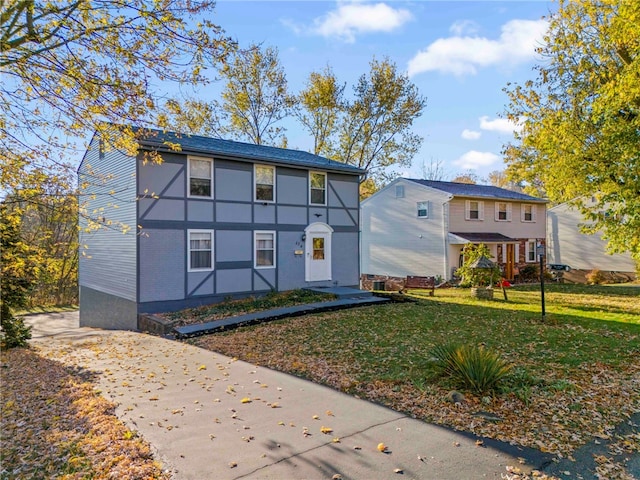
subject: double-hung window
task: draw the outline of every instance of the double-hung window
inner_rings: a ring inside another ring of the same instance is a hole
[[[465,220],[484,220],[484,202],[480,201],[467,200],[465,206]]]
[[[536,261],[536,251],[537,241],[534,239],[529,239],[526,241],[525,248],[525,254],[526,262],[531,263]]]
[[[420,218],[428,218],[428,206],[429,202],[417,202],[417,217]]]
[[[213,159],[194,157],[188,157],[188,181],[189,179],[188,191],[190,197],[200,197],[213,198]]]
[[[275,231],[254,231],[255,257],[255,268],[271,268],[275,267]]]
[[[521,204],[521,222],[535,222],[536,212],[536,206],[532,204]]]
[[[214,234],[213,230],[188,230],[188,271],[208,271],[213,270],[213,256]]]
[[[319,172],[313,172],[313,171],[309,173],[309,179],[310,191],[309,196],[310,200],[310,204],[321,205],[326,205],[327,173]]]
[[[263,202],[275,202],[275,166],[255,165],[255,169],[254,173],[255,177],[255,200]]]
[[[511,204],[507,202],[495,202],[495,221],[511,221]]]

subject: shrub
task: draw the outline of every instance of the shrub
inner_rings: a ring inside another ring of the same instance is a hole
[[[27,342],[31,337],[31,327],[25,325],[23,319],[14,317],[8,307],[3,303],[0,308],[0,348],[1,350],[17,347],[27,347]]]
[[[470,345],[460,345],[451,343],[438,346],[431,352],[436,359],[436,366],[442,374],[449,376],[457,385],[467,388],[473,392],[480,394],[488,392],[496,388],[501,379],[507,375],[511,367],[496,353],[482,346]]]
[[[525,281],[534,281],[539,280],[539,270],[537,265],[527,265],[519,269],[520,273],[520,280]]]
[[[586,275],[586,280],[588,284],[593,285],[601,284],[605,282],[605,277],[602,271],[598,269],[593,269],[592,271],[587,274]]]

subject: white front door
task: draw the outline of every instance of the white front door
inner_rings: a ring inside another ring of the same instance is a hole
[[[331,272],[331,239],[333,230],[327,225],[323,223],[315,223],[308,226],[305,230],[306,239],[305,242],[305,281],[324,281],[332,279]]]

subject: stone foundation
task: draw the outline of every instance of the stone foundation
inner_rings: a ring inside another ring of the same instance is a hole
[[[177,320],[169,320],[153,314],[140,314],[138,317],[138,330],[140,331],[162,336],[170,334],[177,323]]]
[[[361,289],[368,290],[373,290],[373,282],[385,282],[384,291],[399,291],[403,289],[405,283],[406,277],[398,277],[383,275],[361,274]]]

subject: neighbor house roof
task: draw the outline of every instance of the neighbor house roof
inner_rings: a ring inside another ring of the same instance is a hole
[[[181,153],[231,157],[235,159],[248,159],[263,162],[329,170],[362,175],[365,170],[340,162],[328,159],[308,152],[240,142],[216,138],[212,138],[201,136],[156,130],[145,130],[145,136],[139,139],[140,145],[144,148],[162,151],[172,151],[171,144],[180,144]]]
[[[519,241],[499,233],[467,233],[449,232],[449,242],[452,244],[477,243],[515,243]]]
[[[450,194],[454,196],[471,197],[498,198],[499,199],[532,202],[547,202],[546,200],[502,188],[489,185],[484,185],[450,182],[406,178],[406,180],[428,187],[440,190]]]

